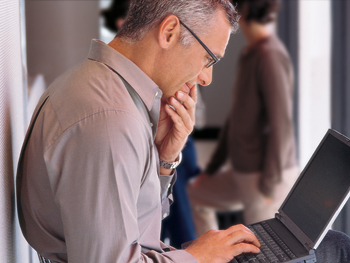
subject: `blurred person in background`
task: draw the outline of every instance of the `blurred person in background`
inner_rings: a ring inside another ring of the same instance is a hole
[[[130,4],[130,0],[113,0],[111,3],[110,7],[101,11],[101,14],[104,19],[104,26],[111,31],[115,33],[119,32],[118,31],[121,27],[125,20]]]
[[[236,0],[232,3],[237,6],[241,16],[239,23],[246,40],[246,45],[240,54],[233,91],[233,103],[226,122],[220,134],[218,144],[211,159],[204,172],[189,186],[188,191],[193,210],[194,218],[198,235],[217,227],[216,211],[228,211],[239,204],[243,204],[243,216],[245,224],[249,224],[273,217],[285,198],[296,179],[299,173],[296,157],[296,148],[293,121],[293,91],[294,81],[293,70],[290,58],[285,47],[274,33],[270,24],[275,21],[280,4],[280,0]],[[230,162],[225,166],[228,158]]]

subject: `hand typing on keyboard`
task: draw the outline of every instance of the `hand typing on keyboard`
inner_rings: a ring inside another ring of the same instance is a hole
[[[193,243],[188,247],[185,250],[193,255],[198,261],[198,263],[226,263],[233,259],[234,257],[243,253],[260,253],[260,243],[253,233],[246,227],[242,225],[236,225],[224,230],[210,230],[200,237],[193,241]]]
[[[294,259],[297,257],[293,253],[283,242],[273,231],[266,223],[265,221],[260,224],[256,224],[249,227],[258,239],[261,245],[261,250],[259,253],[255,254],[248,253],[244,253],[240,255],[235,258],[239,263],[279,263],[289,261],[290,259]]]

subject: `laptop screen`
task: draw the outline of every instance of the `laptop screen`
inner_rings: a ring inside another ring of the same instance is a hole
[[[350,147],[344,142],[337,138],[332,133],[327,133],[323,142],[304,170],[301,178],[288,198],[281,209],[287,216],[291,218],[306,235],[314,242],[317,240],[323,229],[327,226],[329,221],[346,195],[350,185]]]

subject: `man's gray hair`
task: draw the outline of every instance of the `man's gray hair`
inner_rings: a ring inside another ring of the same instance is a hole
[[[214,17],[214,13],[220,8],[226,13],[226,17],[231,25],[232,32],[235,32],[238,28],[238,23],[239,15],[229,0],[131,0],[129,11],[125,21],[117,36],[130,43],[134,43],[142,39],[146,33],[156,26],[158,26],[168,15],[175,15],[193,31],[197,34],[206,34]],[[185,46],[190,45],[194,40],[186,29],[182,26],[181,43]]]

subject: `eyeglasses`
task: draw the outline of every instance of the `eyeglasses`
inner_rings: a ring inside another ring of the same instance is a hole
[[[189,29],[184,23],[180,21],[180,24],[184,26],[202,46],[207,52],[211,57],[211,58],[206,66],[206,68],[208,68],[214,65],[220,61],[220,59],[216,57],[216,55],[211,51],[210,50],[199,38],[196,34]]]

